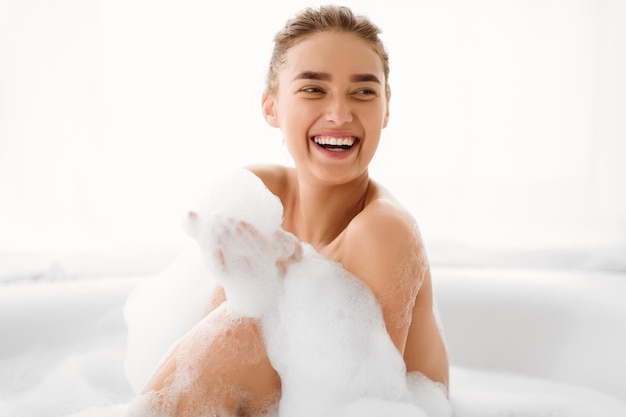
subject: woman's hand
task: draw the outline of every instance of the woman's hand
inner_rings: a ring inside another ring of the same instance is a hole
[[[301,261],[302,255],[302,246],[295,236],[283,230],[277,230],[269,236],[265,235],[250,223],[225,216],[220,216],[215,219],[212,229],[214,251],[213,257],[226,275],[244,275],[249,276],[264,273],[277,272],[280,276],[284,276],[290,263]]]

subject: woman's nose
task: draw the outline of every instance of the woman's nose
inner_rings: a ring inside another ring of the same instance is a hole
[[[349,100],[344,97],[335,96],[330,98],[326,115],[326,120],[332,122],[338,125],[342,125],[351,121],[352,121],[352,111],[350,107]]]

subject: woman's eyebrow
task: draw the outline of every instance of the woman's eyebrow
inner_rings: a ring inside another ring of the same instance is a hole
[[[329,73],[318,72],[312,71],[304,71],[295,76],[293,80],[305,79],[311,80],[330,81],[332,77]]]
[[[381,83],[379,78],[375,75],[373,74],[365,73],[363,74],[357,74],[351,75],[350,80],[353,82],[374,82],[379,84]]]
[[[302,80],[300,79],[308,80],[331,81],[332,77],[329,73],[312,71],[303,71],[296,75],[293,80]],[[374,82],[380,84],[380,79],[376,75],[368,73],[361,74],[354,74],[350,76],[350,82]]]

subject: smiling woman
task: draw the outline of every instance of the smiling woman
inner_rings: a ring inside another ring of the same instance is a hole
[[[428,294],[428,283],[445,290],[438,293],[453,364],[512,372],[590,388],[624,399],[619,361],[623,348],[623,312],[615,295],[623,294],[624,273],[626,265],[626,125],[622,119],[626,111],[626,3],[619,0],[530,2],[513,0],[419,2],[350,0],[343,2],[370,16],[386,30],[381,36],[393,57],[393,72],[389,75],[383,46],[363,50],[363,41],[347,35],[330,43],[325,34],[289,44],[262,88],[274,28],[284,25],[278,10],[294,10],[311,3],[303,0],[237,1],[215,6],[202,0],[137,0],[83,1],[8,0],[0,2],[0,263],[1,328],[11,335],[0,351],[0,415],[53,416],[112,401],[131,401],[120,366],[125,338],[120,309],[133,281],[127,275],[153,276],[164,269],[190,244],[178,224],[200,189],[233,167],[248,166],[279,196],[287,213],[284,228],[302,241],[311,242],[321,254],[343,263],[383,301],[385,322],[396,350],[404,349],[404,363],[441,382],[441,356],[432,369],[419,362],[419,344],[404,330],[407,303],[398,293]],[[456,368],[450,387],[462,417],[512,412],[489,394],[500,389],[523,416],[524,405],[585,395],[514,397],[519,388],[540,386],[499,376],[459,372]],[[391,251],[390,263],[408,246],[418,246],[413,265],[425,263],[422,236],[437,274],[413,281],[397,279],[396,287],[380,285],[375,275],[387,266],[359,262]],[[338,61],[331,69],[291,54],[326,41],[320,55]],[[465,275],[467,266],[524,268],[492,274],[482,268]],[[157,328],[163,331],[177,321],[161,308]],[[177,312],[198,308],[189,298],[175,304]],[[565,268],[561,279],[552,279],[541,268]],[[190,289],[172,278],[171,297]],[[118,277],[114,310],[105,302]],[[418,218],[422,235],[404,231]],[[363,167],[380,182],[362,181]],[[379,231],[368,222],[373,218],[389,227]],[[258,160],[287,167],[251,165]],[[240,27],[253,36],[232,36]],[[352,67],[363,58],[372,65]],[[395,244],[380,244],[393,234]],[[430,310],[427,301],[413,308]],[[585,408],[588,416],[601,412]],[[192,297],[206,297],[200,289]]]
[[[382,55],[371,45],[378,45],[355,34],[340,36],[329,30],[314,35],[302,34],[307,40],[296,43],[290,38],[292,46],[288,51],[288,55],[279,59],[274,55],[273,59],[283,63],[277,76],[277,86],[271,85],[263,97],[263,111],[266,119],[271,126],[280,128],[295,165],[300,167],[303,173],[320,176],[321,180],[329,183],[346,181],[344,176],[362,175],[369,165],[379,144],[381,131],[387,125],[389,116],[387,86],[388,71],[386,54]],[[349,149],[332,148],[332,140],[352,143]],[[327,158],[336,161],[347,161],[350,157],[351,168],[346,172],[346,164],[330,166]],[[280,45],[281,39],[277,36],[276,42]],[[310,138],[306,142],[300,138]],[[312,146],[313,142],[322,146]]]
[[[407,385],[407,374],[413,372],[446,388],[448,381],[447,355],[433,305],[430,273],[423,243],[414,218],[385,188],[370,178],[368,169],[389,119],[388,59],[375,27],[367,18],[355,15],[347,7],[324,6],[304,10],[286,24],[276,37],[267,90],[262,96],[262,111],[270,126],[280,129],[294,164],[293,168],[281,166],[256,166],[249,169],[281,203],[282,236],[278,243],[267,237],[258,240],[260,222],[249,224],[234,216],[235,207],[219,212],[213,228],[221,231],[199,240],[202,251],[209,259],[221,265],[212,271],[219,276],[252,276],[256,282],[277,273],[286,281],[292,270],[305,270],[319,281],[332,273],[312,270],[301,266],[318,256],[359,280],[374,296],[382,312],[381,320],[369,319],[367,313],[351,322],[342,338],[350,339],[360,320],[370,324],[372,335],[381,321],[386,329],[384,335],[396,358],[388,368],[393,369],[400,363],[399,386]],[[297,368],[298,361],[313,361],[311,354],[280,366],[278,354],[269,355],[260,346],[272,340],[262,319],[260,330],[250,318],[232,321],[237,295],[225,282],[207,315],[180,342],[158,368],[139,397],[140,408],[179,415],[203,415],[208,410],[233,415],[251,415],[272,409],[280,398],[279,412],[288,415],[325,415],[339,412],[341,404],[365,397],[376,389],[388,392],[390,386],[374,379],[349,395],[332,391],[307,405],[292,405],[293,387],[286,382],[306,378],[306,374],[288,375],[284,370]],[[246,248],[259,245],[262,253],[274,253],[273,246],[287,246],[285,253],[272,260],[275,265],[259,275],[252,270],[240,271],[242,265],[262,265],[262,259],[245,257]],[[292,345],[291,335],[303,331],[323,313],[318,310],[310,312],[303,329],[293,329],[286,336]],[[228,248],[232,241],[240,242],[235,251],[241,259],[229,262]],[[185,366],[192,351],[201,352],[193,368]],[[328,349],[325,363],[333,363],[340,350]],[[312,393],[324,385],[321,376],[310,381]],[[261,201],[240,201],[240,206],[261,208]],[[407,402],[399,389],[393,396],[382,399]],[[345,295],[344,309],[352,299],[368,300],[365,296]],[[322,331],[309,337],[309,346],[325,336]],[[323,299],[343,292],[328,287]],[[247,194],[246,187],[233,186],[231,192]],[[328,409],[314,409],[312,404],[327,404]],[[337,323],[330,321],[325,328],[337,327]],[[299,351],[316,351],[302,346]]]

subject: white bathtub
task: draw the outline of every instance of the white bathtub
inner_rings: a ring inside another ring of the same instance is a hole
[[[503,414],[525,416],[538,415],[553,403],[582,401],[586,404],[606,404],[611,411],[594,415],[626,416],[626,273],[575,272],[440,268],[433,268],[434,287],[452,363],[450,393],[458,417]],[[120,408],[134,396],[124,376],[122,363],[127,335],[121,310],[129,292],[142,278],[119,277],[50,283],[5,285],[0,287],[0,416],[52,417],[82,412],[86,415],[119,415]],[[544,403],[528,408],[528,401],[535,402],[542,396]],[[528,410],[517,414],[509,411],[521,408]],[[489,404],[490,412],[480,411]]]
[[[456,366],[504,371],[578,385],[604,392],[626,401],[626,274],[593,271],[568,272],[562,271],[466,269],[441,269],[436,271],[435,290],[446,333],[451,363]]]

